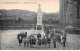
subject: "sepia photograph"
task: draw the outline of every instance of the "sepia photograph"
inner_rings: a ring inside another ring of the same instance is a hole
[[[0,0],[0,50],[80,50],[80,0]]]

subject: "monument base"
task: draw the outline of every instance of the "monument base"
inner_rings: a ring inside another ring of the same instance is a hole
[[[43,35],[45,35],[43,28],[43,25],[36,25],[36,34],[40,34],[39,33]]]
[[[36,25],[36,30],[42,30],[43,32],[43,25]]]

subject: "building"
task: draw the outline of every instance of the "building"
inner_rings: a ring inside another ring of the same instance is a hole
[[[0,29],[2,30],[6,29],[4,30],[9,29],[15,29],[15,19],[10,18],[6,18],[5,20],[5,18],[1,18],[0,21]]]
[[[69,25],[76,26],[78,22],[79,24],[80,20],[79,22],[80,18],[79,20],[80,15],[80,9],[79,11],[80,7],[79,9],[80,5],[79,4],[78,6],[76,1],[68,0],[60,0],[60,23],[62,23],[64,25]]]

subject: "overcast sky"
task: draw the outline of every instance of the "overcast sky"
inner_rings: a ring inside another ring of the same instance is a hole
[[[0,0],[0,9],[20,9],[25,10],[36,11],[37,13],[38,9],[38,4],[41,4],[41,8],[42,12],[51,13],[49,12],[54,12],[54,13],[59,11],[59,0]]]

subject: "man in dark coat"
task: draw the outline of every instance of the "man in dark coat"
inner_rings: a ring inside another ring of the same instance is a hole
[[[62,38],[63,43],[63,47],[65,47],[66,37],[65,33]]]
[[[53,38],[54,37],[54,33],[52,32],[50,37]]]
[[[39,33],[37,36],[38,39],[41,38],[41,34]]]
[[[60,35],[58,35],[59,40],[59,44],[61,42]]]
[[[54,48],[56,48],[56,37],[54,36],[53,40]]]
[[[27,32],[25,32],[25,36],[27,39]]]
[[[24,32],[21,32],[22,40],[25,36]]]
[[[19,41],[19,46],[21,46],[22,41],[22,37],[21,33],[17,35],[18,43]]]

